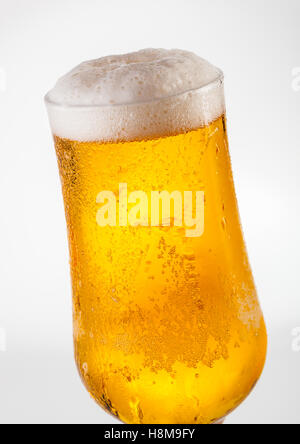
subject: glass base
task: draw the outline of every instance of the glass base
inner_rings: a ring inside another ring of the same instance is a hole
[[[216,422],[212,424],[214,425],[223,425],[225,421],[226,418],[223,418],[219,420]]]

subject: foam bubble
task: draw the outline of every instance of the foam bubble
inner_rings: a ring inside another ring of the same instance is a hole
[[[190,52],[178,50],[148,49],[125,55],[110,56],[82,63],[60,79],[46,97],[51,126],[54,134],[63,138],[84,141],[108,141],[131,140],[170,135],[207,125],[224,113],[223,77],[222,72],[203,59]]]

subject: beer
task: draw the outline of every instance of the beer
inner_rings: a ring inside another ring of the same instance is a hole
[[[125,423],[146,424],[212,424],[223,418],[243,401],[258,380],[264,365],[266,350],[266,331],[243,239],[234,188],[227,140],[225,111],[221,97],[223,80],[219,79],[209,90],[190,91],[187,98],[169,96],[159,101],[134,103],[134,110],[127,104],[101,106],[101,119],[110,122],[105,113],[123,113],[127,118],[143,110],[144,128],[134,132],[132,122],[124,129],[108,136],[108,130],[100,125],[94,128],[104,134],[101,141],[100,134],[88,137],[69,137],[74,127],[61,132],[59,125],[54,124],[54,137],[62,183],[69,237],[73,294],[75,355],[80,375],[91,396],[104,408]],[[161,108],[174,112],[171,100],[179,110],[181,102],[183,119],[176,129]],[[192,114],[206,103],[204,97],[214,103],[207,113],[191,117],[187,112],[189,102]],[[76,110],[85,117],[99,111],[100,105]],[[135,57],[148,64],[146,51]],[[57,115],[57,105],[48,104],[56,109],[52,112]],[[155,112],[160,120],[152,120]],[[195,125],[194,119],[203,119]]]

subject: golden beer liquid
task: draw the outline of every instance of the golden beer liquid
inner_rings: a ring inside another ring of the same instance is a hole
[[[55,138],[63,189],[69,236],[73,290],[75,355],[80,374],[90,394],[100,405],[126,423],[180,424],[210,424],[225,416],[242,402],[256,383],[264,366],[266,351],[266,330],[247,256],[239,218],[228,149],[225,120],[224,115],[209,126],[182,134],[152,140],[117,143],[85,143]],[[119,227],[100,227],[95,219],[98,211],[97,195],[103,190],[111,190],[118,196],[120,183],[128,183],[128,191],[142,190],[149,193],[153,190],[205,191],[205,229],[202,237],[188,238],[184,227]]]

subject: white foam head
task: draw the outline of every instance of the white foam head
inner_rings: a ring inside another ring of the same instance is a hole
[[[106,57],[82,63],[58,81],[55,87],[45,96],[53,133],[59,137],[81,141],[101,141],[138,140],[146,138],[170,135],[201,127],[210,123],[224,113],[223,73],[203,59],[190,52],[179,50],[148,49],[129,54]]]

